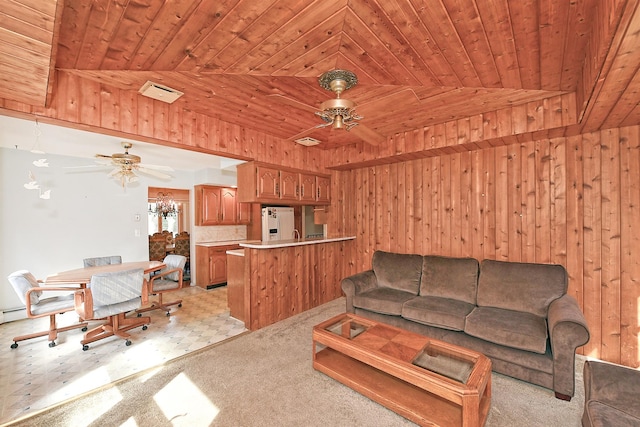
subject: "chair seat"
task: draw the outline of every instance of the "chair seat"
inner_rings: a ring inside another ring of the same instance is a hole
[[[176,281],[161,279],[157,279],[153,281],[153,288],[152,292],[159,291],[179,289],[181,287],[181,283]]]
[[[37,305],[31,304],[31,310],[32,314],[37,316],[42,315],[49,313],[56,312],[63,313],[61,312],[72,311],[74,308],[74,299],[73,294],[68,294],[70,295],[59,296],[40,299]]]
[[[140,307],[141,302],[140,298],[135,298],[130,300],[113,304],[102,306],[94,307],[94,318],[102,318],[112,316],[121,313],[125,312],[132,311]]]

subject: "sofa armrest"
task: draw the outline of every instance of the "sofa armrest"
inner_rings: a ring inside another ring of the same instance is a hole
[[[571,296],[566,294],[550,303],[548,313],[548,323],[551,349],[554,361],[554,391],[569,398],[575,394],[575,350],[588,342],[590,337],[588,326],[576,300]]]
[[[341,282],[341,286],[346,298],[346,311],[350,313],[354,313],[353,298],[356,295],[373,288],[377,287],[377,279],[373,270],[368,270],[345,278]]]
[[[630,367],[597,360],[586,360],[584,364],[584,374],[585,402],[596,401],[614,408],[618,409],[635,418],[640,420],[640,402],[638,398],[640,395],[640,371]],[[589,412],[587,409],[587,404],[585,404],[585,412]]]

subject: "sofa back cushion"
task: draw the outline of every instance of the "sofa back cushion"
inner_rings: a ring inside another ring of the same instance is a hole
[[[477,260],[473,258],[458,258],[430,255],[425,255],[423,259],[422,274],[419,293],[422,296],[432,296],[457,300],[476,305],[477,284],[479,268],[479,264]]]
[[[381,251],[375,251],[373,256],[372,267],[377,279],[378,286],[391,288],[413,293],[417,296],[419,288],[423,261],[421,255],[392,253]]]
[[[480,273],[478,282],[477,305],[482,306],[500,308],[529,313],[546,318],[549,304],[567,292],[567,275],[565,269],[562,265],[507,262],[491,260],[483,260],[480,267]]]

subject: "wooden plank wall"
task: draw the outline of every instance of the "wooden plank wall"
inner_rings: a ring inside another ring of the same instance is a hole
[[[335,170],[344,170],[443,155],[547,138],[574,135],[580,133],[580,126],[577,122],[575,92],[509,107],[499,110],[486,112],[465,118],[432,125],[413,131],[396,134],[385,143],[375,146],[367,144],[347,145],[329,150],[326,159],[326,167]]]
[[[342,278],[348,275],[346,259],[353,259],[355,242],[351,240],[330,243],[269,249],[253,249],[245,248],[245,257],[249,265],[249,281],[250,309],[249,320],[245,322],[250,330],[255,330],[300,313],[338,298],[342,295],[340,283]]]
[[[78,77],[65,72],[57,71],[56,86],[50,108],[38,107],[0,98],[0,109],[5,109],[6,114],[23,118],[29,118],[73,128],[96,131],[125,138],[129,137],[170,146],[188,147],[214,154],[241,159],[262,161],[283,166],[298,167],[303,164],[308,171],[324,172],[322,150],[310,150],[293,142],[279,139],[182,108],[180,101],[170,104],[154,100],[140,95],[134,90],[123,90]]]
[[[345,171],[334,171],[332,178],[333,193],[329,229],[341,233],[357,235],[352,272],[370,269],[372,252],[377,249],[405,253],[434,254],[526,262],[559,263],[567,268],[570,276],[569,293],[577,299],[583,310],[591,331],[591,341],[580,351],[587,355],[637,368],[640,364],[639,332],[640,262],[640,127],[635,126],[574,136],[540,140]]]

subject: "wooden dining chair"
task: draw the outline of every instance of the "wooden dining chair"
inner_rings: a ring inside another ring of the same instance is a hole
[[[40,287],[36,278],[28,270],[20,270],[9,274],[8,280],[22,303],[25,304],[27,317],[31,319],[43,317],[49,317],[49,330],[13,337],[12,349],[18,348],[18,342],[30,339],[44,336],[48,336],[49,343],[49,347],[55,347],[58,333],[79,328],[86,330],[87,326],[86,322],[75,323],[69,326],[61,327],[57,327],[56,316],[70,311],[74,311],[74,300],[73,293],[78,287],[56,287],[50,286],[44,287]],[[56,296],[42,297],[45,293],[49,293]]]
[[[170,306],[176,305],[181,308],[182,303],[181,299],[170,302],[163,302],[163,294],[180,290],[183,284],[183,277],[186,260],[186,257],[179,255],[172,254],[166,256],[164,260],[165,267],[158,273],[150,278],[148,289],[149,295],[157,295],[158,300],[153,302],[150,306],[136,310],[139,315],[143,312],[159,309],[166,311],[166,315],[170,317]]]
[[[145,331],[150,321],[150,317],[126,317],[126,313],[137,309],[147,302],[147,292],[143,269],[132,269],[123,271],[109,272],[94,274],[87,288],[78,290],[74,294],[75,309],[79,316],[86,320],[93,320],[106,319],[106,322],[86,332],[81,342],[84,351],[88,350],[88,344],[114,335],[123,339],[128,347],[131,343],[127,331],[139,326]]]
[[[162,261],[166,255],[166,238],[161,234],[149,236],[149,261]]]
[[[188,232],[184,231],[178,234],[174,239],[175,245],[174,254],[184,256],[186,259],[183,280],[190,280],[190,236]]]

